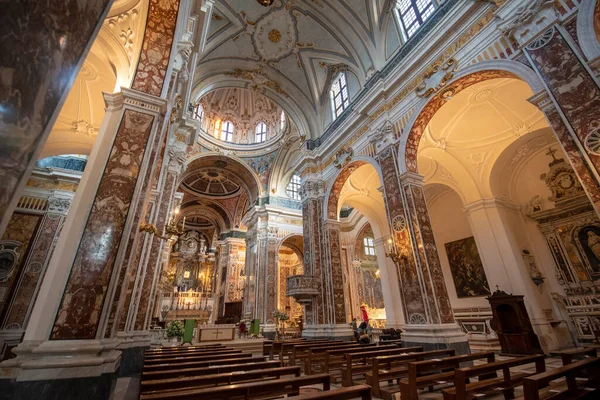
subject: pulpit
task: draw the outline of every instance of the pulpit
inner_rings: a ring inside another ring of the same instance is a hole
[[[491,307],[493,316],[490,322],[491,327],[496,331],[502,349],[502,353],[510,355],[537,354],[543,354],[537,335],[535,334],[524,303],[523,296],[508,294],[498,289],[491,296],[487,298]]]

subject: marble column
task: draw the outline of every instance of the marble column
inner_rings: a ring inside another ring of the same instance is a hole
[[[101,375],[113,372],[119,367],[120,352],[115,350],[118,341],[105,337],[111,307],[125,254],[124,244],[132,231],[137,228],[135,207],[143,195],[144,177],[153,157],[153,147],[159,134],[159,123],[165,108],[165,100],[132,90],[123,89],[121,93],[106,95],[107,113],[65,224],[64,233],[59,239],[55,252],[51,260],[22,343],[13,351],[18,357],[3,364],[4,367],[20,367],[13,370],[18,380],[39,380]]]
[[[256,218],[245,219],[248,229],[246,233],[245,243],[246,247],[245,268],[246,279],[243,300],[243,317],[246,322],[258,317],[256,298],[257,286],[256,284],[257,280],[256,270],[257,260],[257,239]],[[256,214],[251,212],[249,214]]]
[[[521,47],[529,64],[540,79],[546,90],[533,96],[530,101],[542,109],[569,159],[596,211],[600,214],[600,87],[598,79],[593,73],[580,51],[577,45],[564,27],[560,25],[560,15],[554,2],[546,2],[542,4],[532,4],[522,8],[517,4],[506,4],[497,11],[498,18],[503,21],[499,26],[505,35],[511,36]]]
[[[259,217],[257,242],[256,275],[258,290],[256,299],[257,305],[257,316],[260,320],[264,337],[274,338],[276,327],[273,312],[277,309],[278,303],[278,259],[279,239],[277,238],[278,228],[268,226],[268,217],[265,212],[264,218]]]
[[[375,250],[377,254],[377,261],[380,273],[380,278],[384,300],[384,304],[386,312],[386,327],[398,329],[405,324],[401,307],[402,301],[398,284],[398,277],[396,268],[392,260],[386,256],[385,246],[390,237],[375,239]]]
[[[310,337],[329,337],[350,338],[353,334],[347,320],[344,292],[344,281],[340,237],[339,221],[326,218],[324,207],[325,198],[322,180],[314,179],[304,179],[301,193],[302,197],[304,248],[304,275],[311,276],[313,280],[313,287],[317,293],[310,302],[304,302],[306,323],[304,327],[303,336]]]
[[[74,80],[112,4],[113,0],[91,0],[86,2],[64,1],[48,3],[38,2],[4,2],[2,9],[3,33],[0,37],[0,47],[3,51],[2,66],[4,79],[1,84],[0,104],[2,109],[2,117],[0,121],[0,138],[3,144],[0,148],[0,185],[3,189],[0,194],[0,238],[6,227],[11,215],[16,206],[29,175],[35,164]]]
[[[466,337],[455,321],[444,280],[426,203],[423,192],[423,178],[415,173],[406,173],[399,177],[398,169],[397,148],[394,142],[393,126],[387,121],[382,128],[371,137],[377,152],[377,160],[381,169],[384,191],[384,198],[388,219],[391,229],[391,247],[398,257],[396,263],[405,324],[403,337],[406,344],[418,344],[430,349],[437,348],[453,347],[460,353],[470,352]]]

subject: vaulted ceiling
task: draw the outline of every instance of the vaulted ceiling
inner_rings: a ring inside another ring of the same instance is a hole
[[[340,67],[347,68],[356,78],[358,84],[362,86],[370,74],[384,65],[386,56],[383,47],[385,32],[381,22],[388,19],[391,0],[276,0],[272,6],[264,7],[252,0],[217,0],[212,18],[206,50],[198,62],[195,92],[198,97],[218,87],[246,87],[263,93],[277,102],[287,112],[297,125],[300,133],[309,137],[320,134],[324,127],[328,88],[334,74]]]

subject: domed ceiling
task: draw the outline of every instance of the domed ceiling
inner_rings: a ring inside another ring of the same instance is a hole
[[[201,95],[219,87],[245,87],[264,94],[281,105],[295,122],[301,135],[322,133],[324,121],[324,108],[327,103],[328,84],[331,79],[331,71],[342,65],[355,75],[362,86],[366,80],[366,76],[385,65],[385,25],[390,17],[389,8],[392,2],[380,0],[275,0],[271,7],[263,7],[253,0],[217,0],[215,5],[205,52],[199,60],[195,79],[199,84],[196,88],[196,93]]]
[[[234,128],[232,143],[247,145],[260,144],[264,146],[272,145],[285,133],[289,133],[291,129],[288,119],[284,112],[285,124],[281,125],[282,108],[263,94],[251,90],[240,88],[225,88],[212,91],[198,100],[204,112],[201,125],[202,129],[201,133],[205,133],[212,138],[221,139],[222,124],[226,121],[232,121]],[[265,123],[266,139],[261,143],[257,143],[256,136],[256,128],[259,123]]]
[[[230,174],[220,169],[212,168],[206,168],[194,171],[193,173],[186,176],[182,183],[183,186],[192,191],[198,194],[214,197],[218,196],[221,197],[230,196],[239,194],[240,186],[230,175]]]

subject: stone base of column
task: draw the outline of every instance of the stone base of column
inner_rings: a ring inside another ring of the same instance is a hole
[[[122,352],[118,376],[128,376],[141,373],[143,365],[144,354],[145,350],[149,349],[151,344],[151,336],[150,332],[144,331],[132,331],[128,332],[118,332],[117,337],[121,342],[116,348]]]
[[[267,339],[272,340],[274,340],[276,331],[276,325],[274,324],[261,324],[262,332],[262,336]]]
[[[24,332],[23,330],[9,329],[11,330],[0,330],[0,360],[12,357],[10,353],[10,348],[17,346],[20,342],[23,336]]]
[[[121,357],[121,352],[115,349],[119,342],[115,340],[66,340],[64,341],[25,341],[13,350],[17,357],[0,363],[0,391],[3,395],[8,394],[8,398],[37,398],[46,393],[51,393],[54,398],[108,398],[116,379]]]
[[[532,324],[534,331],[537,335],[541,346],[545,354],[549,354],[551,352],[562,350],[576,346],[568,327],[566,323],[560,323],[554,327],[546,319],[539,322],[535,320],[532,320]]]
[[[344,324],[342,325],[309,325],[305,326],[302,332],[302,337],[307,338],[325,338],[332,339],[351,340],[354,336],[353,331],[349,325]]]
[[[438,350],[452,348],[456,350],[456,354],[471,354],[470,347],[466,335],[457,324],[420,325],[404,325],[402,328],[403,331],[402,338],[403,347],[422,346],[424,351]]]

